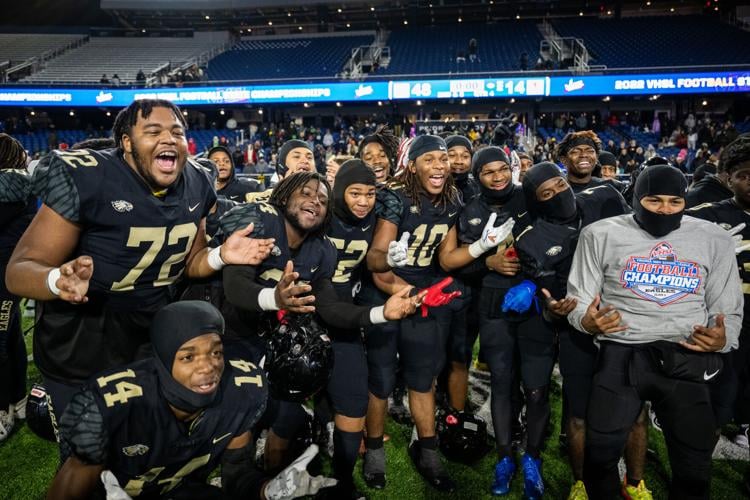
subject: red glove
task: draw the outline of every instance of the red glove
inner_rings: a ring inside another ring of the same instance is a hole
[[[422,318],[427,316],[428,307],[436,307],[445,305],[451,302],[455,298],[461,295],[461,291],[455,291],[447,293],[441,291],[453,282],[453,277],[448,277],[435,284],[421,291],[427,291],[427,293],[422,300],[421,304]]]
[[[282,309],[277,311],[277,319],[280,323],[284,324],[287,323],[285,317],[288,313],[288,311]]]
[[[514,247],[508,247],[504,253],[505,258],[518,258],[518,256],[517,252]]]

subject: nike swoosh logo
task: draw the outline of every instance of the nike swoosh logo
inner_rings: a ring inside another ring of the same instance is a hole
[[[368,229],[372,226],[369,225],[360,229],[364,232],[368,230],[370,230]]]
[[[710,380],[719,373],[720,370],[718,369],[709,375],[708,373],[704,371],[703,377],[704,381],[706,381]]]
[[[199,203],[197,204],[196,205],[192,207],[188,207],[190,212],[192,212],[201,204]]]
[[[449,217],[454,217],[452,216],[456,215],[457,212],[451,212],[453,213],[449,213]]]
[[[232,435],[232,433],[231,432],[217,438],[214,438],[212,441],[213,444],[215,444],[220,441]]]
[[[311,270],[312,273],[316,272],[318,270],[319,266],[315,266],[317,267],[313,267]]]

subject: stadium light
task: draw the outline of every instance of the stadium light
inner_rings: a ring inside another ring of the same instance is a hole
[[[35,116],[35,111],[32,110],[29,112],[30,116]]]
[[[404,20],[403,23],[404,25],[408,25],[408,21],[406,20]],[[459,20],[460,22],[460,19]]]
[[[383,102],[382,101],[378,101],[378,106],[383,106]]]
[[[673,8],[674,7],[670,8],[670,12],[674,12],[676,10]]]
[[[273,22],[272,21],[268,21],[268,26],[272,26],[273,24]]]
[[[336,107],[341,107],[344,105],[339,101],[336,102]]]
[[[210,16],[208,15],[206,15],[205,18],[206,20],[210,20]]]
[[[258,112],[259,115],[263,115],[263,109],[259,109]]]
[[[220,109],[219,113],[221,113],[219,114],[223,116],[225,115],[225,111],[224,109]]]
[[[464,105],[467,103],[466,99],[464,98],[465,99],[461,99],[461,104]]]
[[[417,100],[416,103],[418,106],[422,106],[422,102],[421,100]]]
[[[579,11],[579,16],[583,16],[583,12],[581,11]]]
[[[109,111],[107,111],[106,114],[106,116],[109,116],[107,117],[111,116],[111,112]]]
[[[350,23],[347,23],[346,26],[348,28],[352,27],[351,26]]]
[[[520,14],[517,14],[516,17],[517,20],[521,18]]]
[[[460,23],[462,22],[462,18],[460,17],[459,16],[457,21]]]
[[[188,116],[188,112],[187,110],[183,110],[183,112],[182,112],[184,116]]]
[[[375,7],[373,6],[371,6],[370,9],[370,11],[375,11]]]
[[[300,26],[298,28],[299,31],[303,30],[303,28],[304,27]]]
[[[605,96],[602,100],[605,102],[609,102],[611,100],[610,96]]]
[[[337,11],[338,13],[342,13],[342,9],[340,8],[338,8]]]
[[[701,104],[703,105],[701,106],[706,106],[708,105],[708,101],[704,99]]]
[[[69,111],[69,116],[75,116],[75,112],[72,110]]]
[[[287,17],[291,17],[292,15],[292,13],[291,12],[287,12]]]
[[[511,98],[509,102],[511,103],[511,104],[516,102],[515,98]]]
[[[649,2],[648,0],[646,3],[646,6],[650,6],[651,4],[650,0]]]

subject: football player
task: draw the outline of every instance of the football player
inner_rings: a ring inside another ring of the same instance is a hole
[[[409,162],[403,173],[379,192],[376,207],[378,219],[372,246],[367,255],[368,268],[375,273],[373,277],[377,287],[389,294],[406,284],[424,288],[440,285],[445,275],[433,266],[433,257],[439,255],[442,267],[460,267],[495,244],[494,229],[473,246],[447,249],[445,243],[447,234],[452,231],[460,208],[460,195],[451,178],[446,144],[439,136],[418,136],[408,149]],[[370,399],[366,421],[367,433],[364,470],[366,483],[371,487],[381,488],[385,486],[385,452],[383,448],[384,421],[388,397],[394,387],[397,353],[403,365],[405,382],[408,388],[411,413],[415,422],[418,439],[408,449],[417,469],[430,485],[441,491],[454,491],[455,484],[444,469],[437,451],[437,438],[435,434],[435,413],[434,382],[444,365],[450,314],[449,308],[435,308],[424,314],[400,321],[398,332],[369,330],[366,335],[370,380]],[[446,303],[461,291],[442,294],[440,303]]]
[[[445,138],[446,143],[448,150],[451,172],[456,186],[462,194],[462,201],[466,206],[478,193],[479,189],[477,183],[477,179],[471,177],[470,173],[472,169],[472,146],[469,139],[460,135],[452,135]]]
[[[610,188],[599,194],[600,198],[606,193],[609,198],[604,208],[606,211],[603,216],[607,217],[624,213],[629,211],[626,201],[620,193],[609,181],[592,175],[599,163],[598,156],[601,149],[601,141],[593,131],[587,130],[578,132],[569,132],[558,145],[555,150],[555,156],[567,169],[567,181],[575,193],[605,185]]]
[[[26,169],[27,155],[21,144],[9,135],[0,133],[0,277],[4,278],[7,264],[15,246],[32,219],[36,209],[35,200],[31,194],[31,179]],[[21,328],[21,316],[19,306],[20,298],[9,292],[3,279],[0,290],[0,444],[8,438],[13,428],[17,413],[24,414],[24,400],[26,384],[27,356]]]
[[[261,186],[259,182],[253,179],[241,178],[237,177],[231,152],[225,146],[217,146],[212,148],[208,151],[207,158],[214,163],[217,173],[215,181],[216,195],[237,202],[243,202],[248,201],[248,194],[261,191]]]
[[[377,183],[381,184],[387,181],[393,173],[396,153],[399,146],[399,140],[387,126],[378,126],[374,133],[366,136],[359,142],[359,158],[363,160],[375,173]]]
[[[257,201],[260,202],[267,202],[271,194],[273,187],[286,177],[300,171],[312,172],[316,171],[314,155],[313,151],[308,143],[304,141],[296,139],[290,139],[279,148],[275,167],[276,171],[271,181],[271,188],[245,197],[247,202]]]
[[[575,305],[575,300],[566,296],[568,274],[581,228],[604,218],[612,209],[611,187],[600,186],[584,190],[575,195],[558,167],[554,163],[542,162],[528,170],[523,184],[526,206],[532,221],[526,228],[520,229],[516,237],[516,247],[524,273],[533,278],[545,297],[545,316],[552,324],[558,335],[560,371],[563,377],[563,393],[568,414],[563,419],[562,428],[567,431],[567,449],[575,482],[570,491],[569,500],[578,500],[588,498],[583,480],[584,452],[586,432],[585,422],[592,383],[592,376],[596,366],[597,350],[592,338],[570,326],[565,318]],[[646,411],[639,414],[630,434],[625,455],[628,475],[623,490],[629,495],[643,495],[648,491],[642,481],[646,449]]]
[[[672,474],[669,490],[669,498],[692,499],[709,499],[711,457],[718,436],[708,383],[721,372],[721,353],[737,348],[742,318],[743,297],[734,254],[735,244],[727,232],[713,224],[684,215],[687,180],[679,170],[669,165],[657,165],[646,168],[637,179],[634,194],[634,213],[605,219],[583,229],[573,260],[568,283],[568,293],[578,301],[567,318],[576,330],[597,336],[600,347],[586,421],[586,442],[585,479],[591,498],[608,499],[621,495],[617,464],[631,428],[648,399],[651,403],[661,425],[668,449]]]
[[[177,499],[198,498],[246,498],[287,499],[316,493],[320,488],[335,485],[335,480],[319,477],[311,478],[302,464],[294,465],[274,478],[266,477],[254,467],[252,429],[266,407],[267,385],[263,370],[223,344],[224,320],[217,309],[203,301],[185,301],[167,305],[154,316],[150,329],[154,357],[101,373],[73,397],[60,422],[60,441],[62,464],[51,485],[47,498],[91,498],[168,497]],[[206,484],[207,477],[221,463],[222,490]],[[314,455],[315,447],[305,454]]]
[[[376,307],[353,306],[350,298],[346,301],[339,298],[332,282],[337,265],[337,255],[335,246],[325,235],[333,215],[327,182],[317,172],[299,172],[283,179],[274,189],[268,202],[251,203],[234,208],[221,219],[223,234],[230,234],[238,228],[253,223],[258,235],[274,239],[277,245],[271,255],[257,266],[226,266],[223,275],[225,296],[229,304],[226,313],[231,330],[262,349],[265,343],[258,328],[263,312],[283,309],[292,313],[316,313],[330,327],[349,330],[402,318],[415,310],[421,295],[409,297],[411,287],[405,287],[397,292],[383,305]],[[283,452],[297,424],[280,419],[274,423],[270,440]]]
[[[119,113],[112,128],[117,148],[103,151],[85,150],[53,151],[34,171],[34,189],[44,203],[16,247],[7,268],[6,281],[12,293],[38,300],[39,314],[34,336],[34,358],[52,398],[54,412],[58,417],[80,384],[99,371],[132,361],[143,352],[148,340],[148,326],[154,313],[171,300],[170,285],[184,272],[189,277],[208,277],[228,263],[258,263],[269,254],[273,241],[246,238],[253,230],[247,226],[210,252],[206,246],[205,217],[217,199],[210,179],[200,167],[188,160],[184,116],[172,102],[157,100],[137,100]]]
[[[524,475],[524,498],[540,498],[544,491],[540,455],[550,414],[548,386],[554,360],[554,333],[534,305],[533,292],[529,293],[527,306],[511,309],[505,305],[521,285],[524,278],[518,259],[513,254],[513,238],[509,237],[493,251],[487,252],[463,273],[478,274],[480,286],[477,290],[479,296],[480,342],[491,373],[491,408],[498,459],[491,489],[492,495],[508,495],[516,466],[512,451],[512,394],[517,358],[524,389],[527,425],[527,442],[521,462]],[[513,184],[510,160],[503,149],[496,147],[487,147],[476,152],[472,162],[472,171],[479,182],[480,194],[463,211],[459,219],[459,238],[464,245],[478,239],[489,220],[517,221],[517,232],[523,231],[529,222],[522,189]]]
[[[730,231],[736,243],[737,264],[743,284],[744,302],[744,311],[739,348],[731,352],[724,360],[724,369],[711,387],[714,410],[719,426],[723,426],[733,418],[742,425],[745,433],[750,420],[750,387],[748,383],[748,368],[750,364],[750,332],[748,323],[750,319],[750,254],[748,246],[750,238],[750,162],[750,136],[741,136],[722,150],[719,166],[720,171],[726,175],[728,187],[734,192],[734,197],[717,202],[706,203],[686,210],[686,214],[713,222]]]

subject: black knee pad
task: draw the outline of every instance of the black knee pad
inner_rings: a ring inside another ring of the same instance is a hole
[[[429,367],[404,366],[404,379],[408,389],[424,393],[431,391],[434,381],[434,377],[432,371]]]
[[[369,368],[368,385],[369,392],[380,399],[387,399],[393,391],[396,384],[396,365],[390,366],[373,367],[371,364]]]

